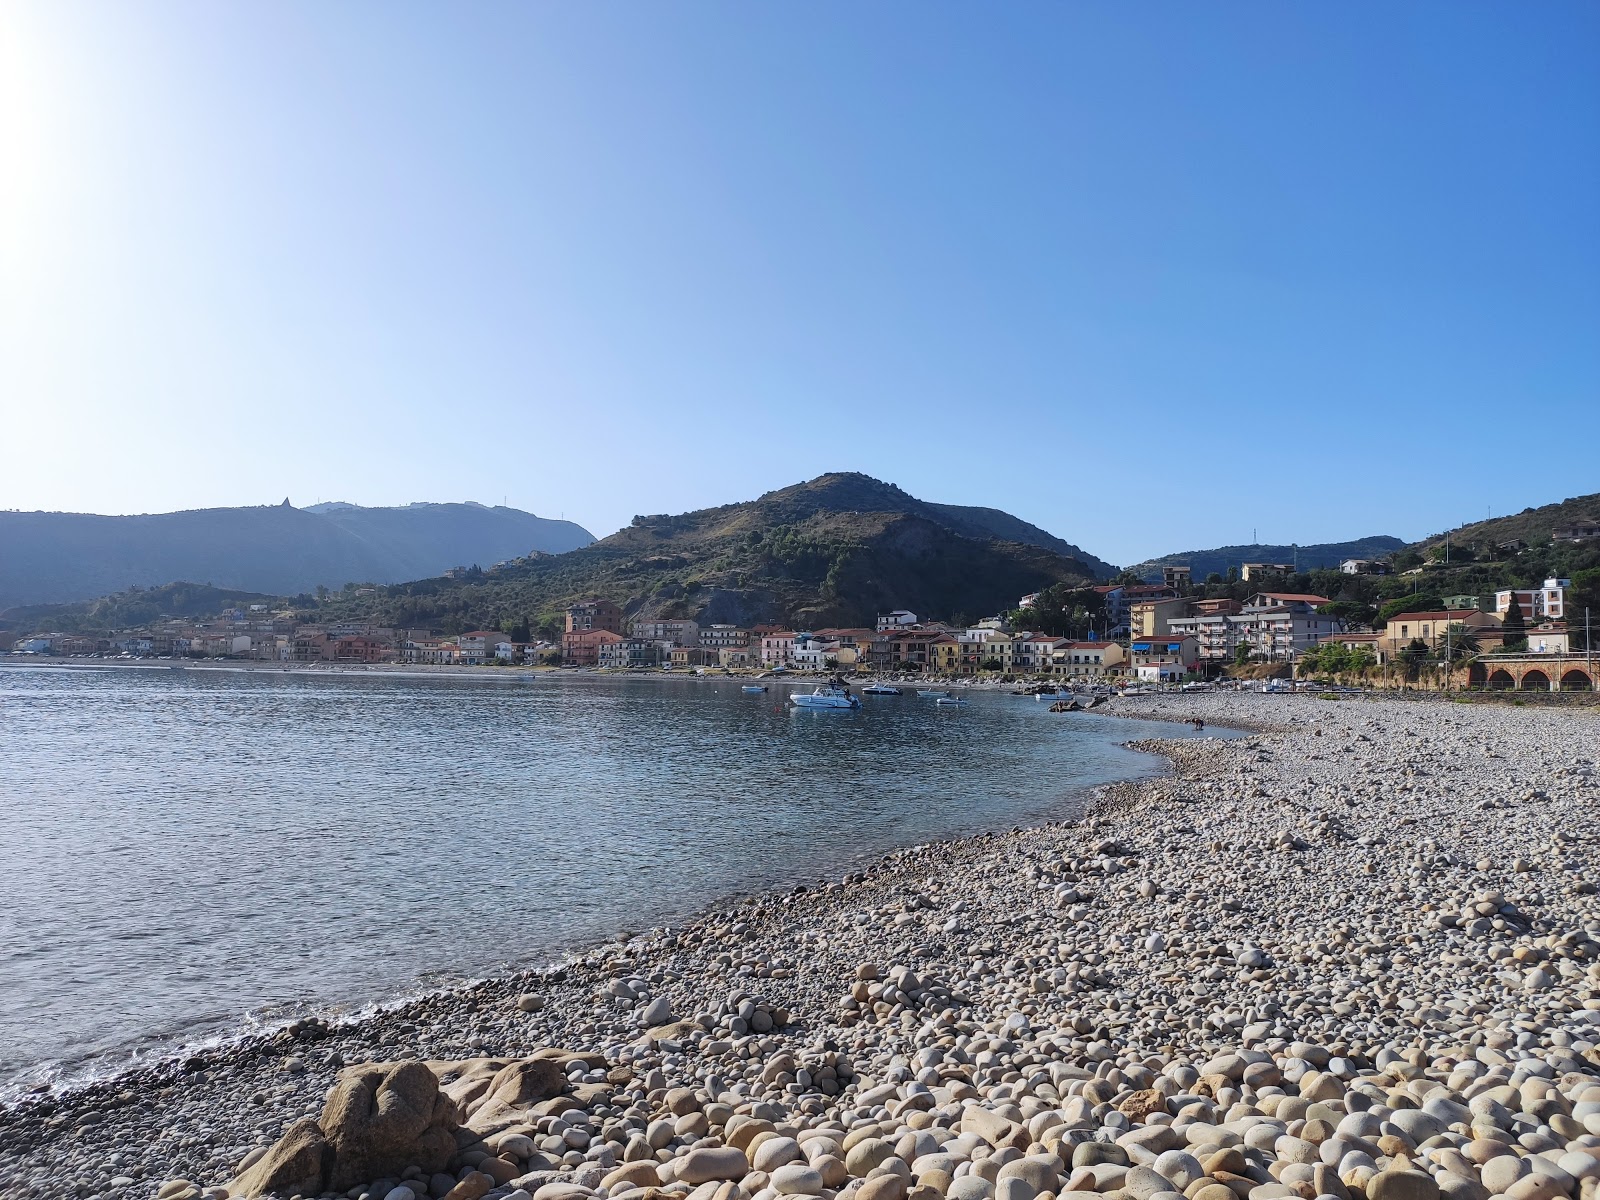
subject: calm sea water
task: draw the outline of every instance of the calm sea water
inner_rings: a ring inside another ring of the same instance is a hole
[[[1005,827],[1054,813],[1080,788],[1157,771],[1159,762],[1118,745],[1141,736],[1179,736],[1183,727],[1049,712],[1033,700],[988,692],[955,712],[914,697],[867,698],[862,713],[790,712],[784,687],[751,696],[720,680],[322,676],[263,671],[69,670],[0,667],[0,1090],[57,1072],[99,1071],[142,1053],[315,1007],[348,1006],[551,956],[574,946],[690,913],[714,899],[764,884],[823,877],[870,853],[980,827]]]

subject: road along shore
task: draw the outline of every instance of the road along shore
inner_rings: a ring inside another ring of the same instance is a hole
[[[1118,699],[1115,712],[1258,728],[1246,739],[1141,743],[1172,760],[1172,775],[1104,789],[1083,819],[903,849],[839,881],[721,904],[693,922],[602,946],[558,966],[419,999],[355,1023],[307,1022],[64,1095],[45,1095],[0,1113],[0,1194],[7,1197],[292,1196],[547,1200],[1047,1200],[1087,1191],[1121,1200],[1552,1200],[1600,1198],[1600,722],[1593,713],[1458,704],[1216,694]],[[462,887],[480,870],[525,878],[518,904],[539,905],[538,864],[463,864]]]

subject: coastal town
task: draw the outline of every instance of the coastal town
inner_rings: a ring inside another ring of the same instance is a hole
[[[600,596],[568,607],[560,640],[522,640],[502,629],[477,629],[449,635],[435,629],[395,629],[365,622],[317,623],[263,604],[227,609],[206,620],[169,620],[146,627],[93,634],[50,631],[0,635],[0,650],[19,656],[232,660],[252,663],[572,668],[611,671],[829,672],[962,679],[1034,677],[1074,685],[1122,681],[1158,685],[1209,680],[1240,667],[1268,676],[1371,675],[1416,681],[1425,674],[1463,686],[1523,690],[1600,691],[1582,613],[1569,612],[1570,578],[1547,577],[1539,587],[1444,597],[1441,605],[1368,623],[1352,622],[1328,596],[1274,588],[1294,571],[1290,564],[1243,563],[1237,575],[1261,586],[1240,598],[1198,595],[1186,567],[1167,567],[1160,582],[1116,582],[1075,589],[1089,621],[1081,638],[1030,629],[1030,619],[1039,614],[1040,593],[1021,596],[1014,611],[956,625],[900,608],[877,615],[873,627],[798,628],[772,624],[742,625],[627,614],[622,604]],[[1389,563],[1346,559],[1339,571],[1349,575],[1387,574]]]

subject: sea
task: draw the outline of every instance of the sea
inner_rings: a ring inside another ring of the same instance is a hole
[[[493,973],[543,963],[619,934],[682,920],[722,897],[838,876],[887,849],[1074,814],[1093,786],[1159,772],[1161,760],[1124,747],[1131,738],[1193,736],[1186,726],[1051,712],[1047,702],[975,690],[964,707],[937,706],[915,694],[865,698],[861,711],[801,711],[785,702],[797,682],[752,695],[727,678],[621,678],[485,668],[468,675],[174,668],[0,668],[0,1099],[44,1081],[97,1078],[199,1041],[228,1037],[311,1012],[343,1012]]]

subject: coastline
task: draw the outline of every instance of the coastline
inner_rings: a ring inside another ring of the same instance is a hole
[[[216,1184],[297,1116],[314,1114],[342,1064],[416,1057],[438,1060],[528,1054],[544,1046],[566,1046],[640,1064],[661,1051],[654,1041],[635,1053],[643,1027],[636,1007],[607,993],[613,980],[643,976],[679,1018],[714,1012],[720,996],[740,989],[795,1013],[795,1023],[752,1046],[762,1059],[824,1043],[849,1047],[857,1065],[849,1099],[893,1081],[895,1055],[915,1048],[917,1025],[850,1020],[843,1004],[864,961],[969,988],[968,1021],[1006,1021],[1032,1007],[1037,1020],[1129,992],[1107,1027],[1127,1047],[1187,1042],[1200,1051],[1239,1027],[1190,1021],[1215,1005],[1167,1001],[1180,1024],[1160,1029],[1141,1025],[1148,995],[1170,993],[1167,936],[1153,926],[1206,917],[1253,950],[1283,940],[1281,905],[1216,909],[1215,885],[1195,890],[1154,875],[1216,865],[1223,840],[1236,839],[1238,886],[1248,892],[1262,871],[1276,887],[1304,887],[1306,879],[1280,869],[1311,852],[1373,864],[1374,849],[1342,827],[1366,815],[1390,832],[1417,820],[1374,794],[1392,767],[1358,757],[1376,743],[1357,725],[1464,728],[1481,756],[1481,727],[1538,726],[1539,742],[1523,754],[1510,746],[1464,805],[1431,790],[1426,769],[1404,777],[1408,803],[1426,798],[1441,840],[1477,842],[1502,858],[1507,843],[1468,826],[1499,780],[1550,771],[1550,742],[1576,721],[1591,747],[1600,731],[1590,716],[1416,704],[1206,695],[1123,697],[1106,715],[1259,726],[1250,737],[1134,743],[1168,761],[1170,773],[1101,787],[1079,817],[896,850],[831,883],[730,899],[677,927],[591,948],[549,968],[522,971],[415,998],[330,1029],[306,1023],[0,1110],[0,1185],[8,1195],[149,1195],[168,1177]],[[691,1035],[669,1056],[683,1086],[706,1086],[708,1071],[732,1078],[751,1046]],[[1102,950],[1060,954],[1046,975],[979,969],[1092,922]],[[1321,787],[1324,729],[1346,742],[1340,784],[1352,812],[1329,817],[1306,799]],[[1600,1031],[1598,984],[1579,972],[1578,996],[1544,1031]],[[1593,769],[1576,762],[1567,783],[1539,788],[1548,803],[1559,790],[1563,816],[1596,812]],[[1592,891],[1541,901],[1568,925],[1600,932]],[[1260,996],[1263,965],[1214,982],[1221,995]],[[1134,860],[1116,871],[1055,870],[1052,863]],[[139,1161],[103,1163],[112,1148],[144,1148]],[[532,990],[544,1001],[539,1013],[522,1012],[515,1001]],[[1576,872],[1593,884],[1593,846]],[[1508,862],[1477,873],[1516,876]],[[1368,995],[1373,1018],[1394,1013]]]

